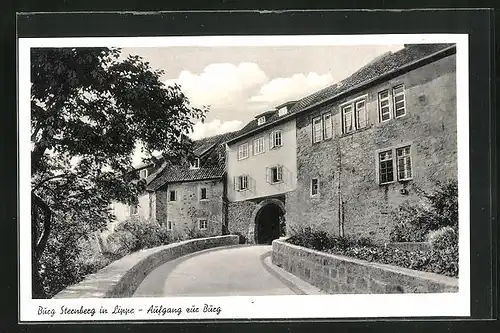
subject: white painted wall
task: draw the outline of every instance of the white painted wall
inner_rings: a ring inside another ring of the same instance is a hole
[[[238,141],[227,146],[227,151],[228,199],[231,201],[241,201],[261,197],[286,193],[295,189],[297,182],[296,145],[296,123],[294,118],[290,121],[271,128],[249,137]],[[266,181],[266,169],[278,164],[283,166],[283,183],[271,184]],[[246,173],[249,177],[249,190],[243,191],[236,191],[234,184],[235,177]],[[282,146],[278,148],[270,149],[270,133],[278,129],[282,131]],[[254,155],[253,148],[253,140],[264,136],[264,153],[258,155]],[[249,157],[242,160],[238,160],[238,146],[246,141],[249,145]]]

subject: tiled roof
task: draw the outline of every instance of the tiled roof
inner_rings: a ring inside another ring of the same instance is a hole
[[[451,47],[454,44],[408,44],[402,49],[394,53],[390,52],[375,59],[367,64],[350,76],[343,80],[318,91],[301,99],[292,106],[285,117],[279,117],[277,111],[268,118],[265,125],[258,126],[255,118],[241,129],[232,141],[251,133],[259,127],[269,127],[269,124],[286,117],[289,120],[289,116],[306,110],[313,106],[331,99],[339,95],[347,93],[352,90],[363,85],[367,84],[376,79],[392,72],[400,70],[414,62],[418,61]]]
[[[198,169],[191,169],[186,165],[164,166],[155,179],[152,180],[148,185],[148,190],[155,190],[167,183],[192,181],[199,180],[221,178],[225,172],[225,142],[235,136],[238,132],[236,131],[210,137],[195,141],[195,153],[207,153],[209,158],[202,163]]]

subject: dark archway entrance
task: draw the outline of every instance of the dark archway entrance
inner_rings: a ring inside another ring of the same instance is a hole
[[[283,204],[280,202],[269,201],[269,202],[264,203],[258,211],[255,218],[255,240],[257,244],[270,244],[275,239],[279,238],[281,235],[281,230],[284,219],[284,213]]]

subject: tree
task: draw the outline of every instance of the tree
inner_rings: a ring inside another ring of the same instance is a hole
[[[197,118],[203,122],[207,108],[194,108],[178,86],[165,86],[160,79],[163,71],[152,69],[148,62],[137,56],[121,57],[121,50],[104,48],[38,48],[31,51],[31,137],[32,215],[33,297],[44,297],[39,274],[39,260],[51,235],[51,226],[54,219],[61,221],[77,221],[83,233],[102,229],[113,216],[108,208],[113,200],[133,204],[137,202],[137,196],[144,188],[144,182],[138,181],[138,175],[132,171],[132,154],[137,143],[142,146],[147,160],[151,160],[153,151],[160,151],[166,160],[174,162],[191,157],[192,142],[187,136]]]

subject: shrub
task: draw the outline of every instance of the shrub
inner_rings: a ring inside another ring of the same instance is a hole
[[[165,226],[136,217],[134,217],[118,225],[113,233],[109,235],[107,239],[108,245],[108,249],[112,256],[119,257],[123,256],[129,253],[148,248],[164,245],[170,243],[170,237]]]
[[[427,234],[431,231],[437,230],[443,227],[448,227],[458,228],[458,188],[456,179],[442,183],[438,183],[437,189],[431,194],[425,195],[426,202],[421,204],[413,205],[404,203],[391,213],[391,218],[394,222],[394,227],[391,231],[390,235],[391,241],[398,242],[418,242],[425,241]]]
[[[312,230],[306,228],[294,230],[293,235],[286,241],[292,244],[332,254],[342,255],[367,261],[394,265],[416,270],[426,271],[450,276],[454,277],[458,276],[458,247],[456,247],[456,238],[450,237],[450,235],[457,235],[446,230],[435,234],[444,235],[439,237],[435,236],[436,242],[440,244],[450,244],[428,251],[408,251],[392,248],[381,247],[373,244],[371,240],[367,238],[360,238],[352,236],[341,237],[321,230]]]
[[[448,249],[458,244],[458,237],[457,233],[454,228],[450,227],[444,227],[434,231],[429,232],[428,236],[428,240],[433,248],[433,249],[440,250]]]

